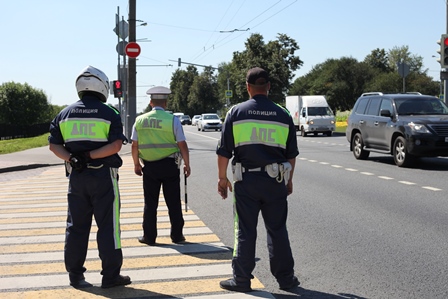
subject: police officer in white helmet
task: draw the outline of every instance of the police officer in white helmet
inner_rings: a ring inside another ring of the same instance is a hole
[[[131,283],[129,276],[120,275],[123,259],[121,245],[119,216],[120,212],[120,197],[118,189],[118,168],[122,166],[122,161],[118,154],[126,138],[123,134],[123,128],[119,112],[114,108],[106,104],[109,93],[109,81],[106,75],[100,70],[91,66],[87,66],[76,79],[76,88],[80,100],[63,109],[50,124],[49,149],[57,156],[66,162],[69,175],[68,204],[68,210],[64,257],[66,270],[69,274],[70,285],[74,287],[81,287],[91,285],[85,281],[84,273],[87,269],[83,266],[86,258],[92,221],[94,216],[98,227],[97,238],[99,254],[102,262],[102,289]]]

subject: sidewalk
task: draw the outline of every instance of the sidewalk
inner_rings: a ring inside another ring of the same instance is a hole
[[[95,238],[95,225],[92,230],[86,263],[88,270],[85,274],[92,287],[78,290],[68,286],[68,277],[63,265],[64,231],[65,227],[67,180],[61,173],[63,162],[50,151],[47,146],[10,154],[0,155],[0,174],[20,175],[21,170],[43,167],[54,166],[37,175],[10,181],[0,184],[0,297],[5,298],[126,298],[147,298],[154,297],[202,299],[247,299],[254,298],[275,299],[272,294],[264,290],[263,284],[256,278],[252,281],[253,293],[238,293],[226,291],[219,287],[219,281],[231,277],[231,251],[199,218],[191,209],[184,213],[185,223],[184,233],[188,242],[180,245],[171,243],[168,212],[162,194],[158,214],[158,246],[150,247],[138,242],[137,237],[141,235],[141,226],[143,206],[143,190],[140,182],[136,181],[132,162],[130,145],[123,145],[120,154],[124,161],[120,177],[122,246],[124,255],[123,274],[131,276],[132,285],[110,289],[100,289],[101,269]]]

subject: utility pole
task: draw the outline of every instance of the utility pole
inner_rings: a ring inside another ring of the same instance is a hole
[[[132,133],[132,125],[134,124],[136,117],[136,58],[128,58],[128,88],[127,107],[128,105],[127,114],[127,122],[128,126],[127,131],[127,137],[130,138]],[[136,0],[129,0],[129,42],[136,42]]]
[[[447,95],[448,87],[448,80],[445,79],[444,82],[444,101],[447,105],[448,103]],[[445,33],[448,34],[448,1],[444,1],[446,2],[446,28]]]

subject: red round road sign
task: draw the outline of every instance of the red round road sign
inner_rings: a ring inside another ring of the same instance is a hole
[[[139,56],[141,49],[139,45],[137,43],[133,42],[129,42],[126,46],[125,48],[125,52],[128,57],[131,58],[135,58]]]

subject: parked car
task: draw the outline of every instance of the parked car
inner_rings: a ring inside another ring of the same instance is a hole
[[[195,126],[196,126],[198,121],[201,117],[201,115],[194,115],[192,119],[192,125]]]
[[[221,131],[222,127],[222,122],[217,114],[213,113],[204,113],[206,114],[202,114],[200,119],[197,123],[198,129],[198,131],[213,130],[217,131]]]
[[[402,167],[408,167],[413,165],[418,157],[425,157],[448,156],[448,107],[436,97],[416,93],[402,94],[384,94],[380,92],[365,93],[357,100],[347,120],[346,138],[350,144],[350,148],[356,159],[364,160],[369,157],[370,152],[374,152],[392,155],[397,166]]]
[[[179,118],[182,125],[191,125],[191,119],[189,115],[181,115],[180,118]]]

